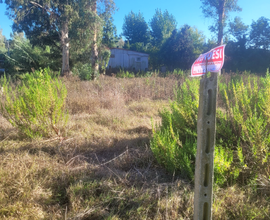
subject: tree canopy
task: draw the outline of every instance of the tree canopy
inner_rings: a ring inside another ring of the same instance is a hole
[[[124,21],[123,28],[122,26],[123,31],[123,35],[129,42],[129,44],[132,44],[140,42],[146,44],[148,43],[150,38],[148,25],[147,24],[144,18],[142,13],[140,12],[137,14],[132,11],[127,15],[125,16]]]
[[[250,43],[252,46],[253,47],[257,49],[261,48],[265,49],[269,49],[270,45],[270,19],[268,19],[264,17],[260,17],[257,21],[253,21],[251,25],[250,39]]]
[[[106,13],[103,17],[104,22],[103,27],[103,31],[102,44],[110,48],[115,47],[117,42],[118,42],[117,32],[116,27],[113,23],[114,20],[113,19],[111,15],[112,14]]]
[[[232,36],[237,40],[239,40],[245,36],[248,30],[248,28],[249,26],[244,24],[241,19],[240,17],[235,17],[233,21],[229,22],[229,31]]]
[[[44,48],[49,45],[49,46],[53,47],[55,52],[62,50],[62,75],[69,74],[70,70],[69,64],[70,42],[76,48],[78,49],[72,50],[80,53],[84,52],[86,48],[91,48],[90,44],[97,44],[96,40],[93,40],[97,30],[100,29],[102,23],[97,15],[96,10],[97,12],[96,6],[97,0],[86,0],[78,1],[70,0],[66,1],[62,0],[56,1],[48,1],[10,0],[5,0],[7,7],[7,12],[10,18],[14,20],[13,30],[19,32],[23,31],[32,44],[40,46]],[[114,4],[113,0],[101,0],[99,2],[104,4],[98,10],[101,15],[104,11],[111,12],[114,8]]]
[[[210,26],[209,29],[214,32],[217,33],[218,39],[218,44],[222,44],[223,42],[224,29],[226,26],[226,21],[228,17],[229,12],[237,11],[241,11],[242,10],[237,4],[237,0],[201,0],[202,4],[201,8],[203,13],[206,18],[211,18],[215,20],[214,25]]]
[[[196,56],[202,52],[202,45],[198,43],[204,41],[204,36],[199,33],[196,28],[192,28],[188,25],[185,25],[180,28],[180,31],[174,30],[169,38],[165,42],[160,50],[160,53],[162,64],[167,66],[171,69],[178,68],[185,69],[189,69],[194,61]]]
[[[172,32],[172,31],[176,29],[177,23],[175,17],[166,10],[162,13],[163,12],[159,9],[156,9],[155,13],[153,17],[150,21],[151,33],[153,47],[154,46],[160,47],[164,42],[167,38],[169,38]]]

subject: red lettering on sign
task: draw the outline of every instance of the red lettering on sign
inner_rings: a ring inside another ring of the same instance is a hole
[[[204,54],[201,54],[193,64],[191,70],[191,76],[200,76],[204,75],[207,71],[214,72],[219,72],[223,66],[224,62],[224,53],[225,45],[222,45],[215,48]]]

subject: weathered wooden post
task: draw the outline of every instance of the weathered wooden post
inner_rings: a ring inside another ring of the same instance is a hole
[[[224,49],[225,45],[223,45],[213,49],[209,52],[200,56],[193,64],[191,73],[193,77],[207,74],[207,70],[211,70],[211,77],[207,78],[202,78],[200,82],[200,93],[199,108],[197,122],[197,152],[196,157],[195,180],[194,210],[194,220],[208,220],[212,219],[212,207],[214,168],[214,151],[216,131],[216,109],[218,86],[218,76],[224,61]]]

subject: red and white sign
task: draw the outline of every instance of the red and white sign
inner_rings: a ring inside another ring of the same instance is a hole
[[[222,69],[224,62],[224,53],[225,45],[222,45],[215,48],[204,54],[201,54],[196,60],[193,64],[191,70],[191,75],[192,77],[201,76],[205,74],[207,72],[218,72]]]

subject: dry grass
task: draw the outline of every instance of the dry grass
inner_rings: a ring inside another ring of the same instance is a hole
[[[70,115],[70,119],[65,134],[67,138],[61,143],[57,140],[26,140],[18,136],[16,130],[4,119],[0,115],[0,219],[193,219],[193,184],[168,173],[156,163],[149,147],[149,139],[151,135],[151,119],[158,123],[160,119],[158,113],[160,109],[169,105],[168,99],[173,99],[173,86],[182,83],[181,79],[152,77],[153,78],[119,79],[110,77],[106,77],[94,82],[82,82],[74,78],[65,81],[68,91],[68,97],[67,104]],[[237,187],[225,190],[218,190],[215,198],[214,213],[215,219],[239,219],[240,214],[234,216],[226,211],[232,207],[229,202],[233,199],[238,206],[234,206],[234,212],[238,213],[243,207],[242,202],[257,201],[257,204],[246,206],[247,210],[251,208],[256,211],[261,204],[265,206],[264,213],[269,209],[269,201],[249,197]],[[227,207],[225,211],[220,207]],[[264,219],[257,216],[255,219]]]
[[[97,81],[93,82],[86,81],[82,82],[75,78],[67,81],[66,84],[69,92],[68,97],[68,106],[70,113],[74,114],[83,113],[81,112],[89,113],[93,113],[97,111],[101,108],[103,109],[116,110],[120,109],[130,102],[143,100],[147,99],[154,100],[166,100],[174,98],[174,92],[173,90],[176,85],[182,81],[180,80],[177,81],[173,78],[162,78],[158,77],[144,78],[139,78],[125,79],[110,77],[105,76]]]

